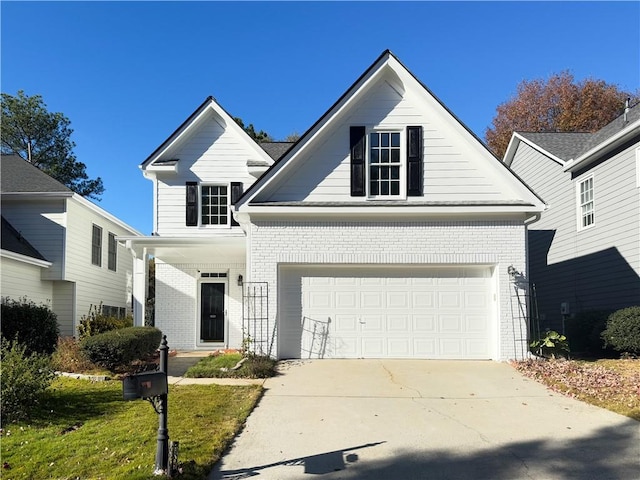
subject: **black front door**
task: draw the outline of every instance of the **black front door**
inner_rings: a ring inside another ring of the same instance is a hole
[[[224,307],[225,287],[225,283],[201,283],[201,327],[200,342],[224,342]]]

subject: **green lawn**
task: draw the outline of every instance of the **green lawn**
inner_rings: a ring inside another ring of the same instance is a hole
[[[155,459],[158,417],[149,402],[142,400],[122,401],[122,383],[118,381],[95,382],[66,378],[57,378],[48,390],[39,408],[33,412],[29,422],[3,425],[1,444],[1,458],[5,466],[1,476],[3,480],[20,479],[142,479],[159,478],[152,475]],[[183,466],[184,472],[180,479],[204,479],[242,426],[261,394],[262,388],[258,386],[180,385],[169,387],[168,426],[170,439],[180,442],[179,461]]]

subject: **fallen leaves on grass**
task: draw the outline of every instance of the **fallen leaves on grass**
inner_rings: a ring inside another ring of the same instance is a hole
[[[640,421],[640,360],[600,361],[592,362],[558,359],[541,360],[537,358],[512,363],[515,368],[524,375],[539,381],[555,391],[636,419]]]

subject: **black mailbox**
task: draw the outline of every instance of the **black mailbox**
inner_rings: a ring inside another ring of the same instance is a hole
[[[168,386],[166,373],[162,372],[146,372],[140,374],[129,376],[123,378],[123,396],[124,400],[132,400],[156,396],[163,395],[168,393]]]

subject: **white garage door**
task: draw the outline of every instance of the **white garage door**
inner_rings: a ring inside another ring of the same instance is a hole
[[[279,330],[281,357],[322,358],[400,358],[468,359],[488,359],[492,357],[491,331],[492,327],[491,272],[489,267],[393,268],[320,268],[307,267],[283,269],[281,279],[281,322]]]

